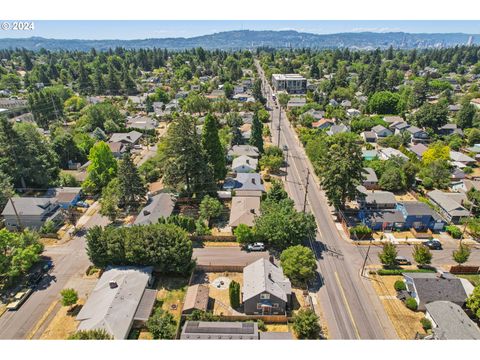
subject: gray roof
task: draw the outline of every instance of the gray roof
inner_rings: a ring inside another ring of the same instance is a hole
[[[454,151],[450,151],[450,158],[452,161],[456,161],[460,162],[465,163],[475,162],[476,160],[467,155],[464,154],[460,152]]]
[[[447,193],[443,192],[439,190],[434,190],[427,193],[427,196],[432,200],[444,210],[453,216],[468,216],[469,212],[461,205],[461,196],[466,196],[461,194]]]
[[[378,182],[378,179],[374,169],[370,168],[371,167],[367,167],[363,169],[364,171],[364,181],[369,182]]]
[[[436,273],[403,273],[404,277],[411,278],[415,286],[415,289],[419,299],[422,304],[427,304],[431,302],[443,300],[447,301],[451,301],[459,304],[463,304],[468,296],[460,279],[452,275],[447,273],[443,275]],[[409,289],[411,292],[413,289]]]
[[[154,267],[145,267],[141,268],[124,266],[126,267],[110,267],[102,274],[95,287],[82,308],[76,318],[80,323],[77,330],[104,329],[116,339],[125,339],[128,335],[135,317],[136,312],[149,281]],[[116,282],[116,288],[109,285]]]
[[[419,132],[421,132],[425,131],[415,126],[411,126],[409,127],[405,130],[411,133],[411,134],[415,134]]]
[[[127,128],[134,128],[151,130],[156,128],[158,125],[158,121],[149,117],[143,116],[139,117],[128,118],[127,121]]]
[[[370,211],[365,213],[365,219],[371,222],[378,223],[382,222],[383,223],[404,223],[405,221],[403,214],[399,210],[393,209],[381,209],[383,210]]]
[[[266,259],[262,258],[250,264],[243,269],[243,302],[262,293],[268,293],[286,302],[288,301],[287,295],[291,293],[291,284],[288,278],[285,277],[281,268],[279,268]]]
[[[376,139],[376,133],[372,131],[364,131],[363,134],[364,138],[367,139]]]
[[[428,147],[421,143],[419,143],[417,144],[412,146],[408,148],[408,149],[419,157],[421,158],[426,150],[428,149]]]
[[[45,213],[47,208],[56,203],[56,200],[49,198],[23,197],[13,197],[10,202],[9,200],[3,210],[2,215],[7,216],[11,216],[15,215],[15,212],[11,202],[13,201],[16,211],[18,215],[33,216],[40,216]]]
[[[456,304],[449,301],[437,301],[426,304],[426,310],[437,326],[433,330],[436,338],[442,340],[480,340],[480,329],[466,314],[459,305]]]
[[[256,191],[260,191],[264,192],[265,190],[264,186],[261,181],[261,177],[259,173],[238,173],[235,179],[235,188],[234,186],[235,191],[241,191],[245,190],[247,191],[251,190]]]
[[[395,122],[404,121],[402,117],[398,116],[384,116],[383,119],[386,122],[390,124],[394,123]]]
[[[290,332],[272,332],[269,331],[265,332],[259,332],[260,340],[293,340],[294,338],[292,333]]]
[[[364,195],[364,202],[367,204],[396,204],[396,200],[394,194],[390,192],[386,191],[371,190],[367,190],[363,187],[358,185],[357,189],[360,193]]]
[[[383,126],[381,125],[378,125],[374,126],[371,130],[376,133],[379,133],[383,131],[388,131],[388,133],[391,133],[391,131]]]
[[[235,158],[232,162],[232,169],[234,169],[238,167],[245,166],[251,167],[252,169],[256,169],[258,164],[258,160],[254,158],[245,155],[241,155],[241,156]]]
[[[339,124],[341,125],[335,125],[331,126],[329,130],[328,129],[327,134],[331,136],[332,135],[339,133],[343,133],[351,131],[349,130],[351,129],[347,126],[343,124]]]
[[[145,225],[150,224],[157,223],[159,218],[166,217],[170,216],[174,208],[175,204],[175,199],[173,195],[169,193],[162,193],[153,196],[145,207],[141,210],[134,223],[136,225]]]
[[[109,142],[125,142],[133,144],[137,142],[143,134],[137,131],[131,131],[127,133],[114,133],[110,138]]]
[[[234,156],[239,156],[244,155],[257,158],[259,156],[259,152],[257,147],[249,145],[235,145],[228,151],[228,155],[233,157]]]
[[[186,321],[186,322],[182,330],[181,339],[186,340],[259,340],[258,324],[255,322],[225,322],[215,321],[211,322],[201,321]]]
[[[441,217],[429,206],[426,203],[418,201],[407,201],[400,204],[405,208],[407,215],[412,216],[419,216],[430,215],[436,220],[441,220]]]

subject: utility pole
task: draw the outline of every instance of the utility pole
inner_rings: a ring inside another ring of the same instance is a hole
[[[471,218],[473,209],[473,207],[477,207],[474,204],[474,199],[472,198],[470,206],[468,218]],[[467,228],[468,220],[466,220],[464,226],[461,237],[459,242],[461,243]]]
[[[277,145],[279,148],[280,144],[280,140],[281,124],[281,111],[282,111],[281,107],[279,107],[279,111],[278,128],[277,127],[278,132]]]
[[[310,171],[308,167],[307,168],[307,174],[306,179],[305,192],[303,208],[303,213],[307,212],[306,211],[307,199],[308,194],[309,180]]]
[[[16,207],[12,199],[12,197],[9,197],[9,200],[11,204],[15,214],[15,218],[16,217],[19,230],[23,230],[23,225],[18,214]]]
[[[286,160],[285,171],[285,181],[287,181],[288,167],[288,151],[289,149],[286,144],[285,147],[286,145],[286,157],[285,162]]]
[[[367,249],[367,250],[364,260],[362,267],[361,275],[363,276],[366,264],[370,249],[371,245],[371,240],[370,243]]]

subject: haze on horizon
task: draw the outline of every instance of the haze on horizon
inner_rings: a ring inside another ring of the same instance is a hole
[[[0,38],[17,38],[38,37],[60,39],[105,40],[113,39],[118,40],[131,40],[153,38],[173,38],[182,37],[186,38],[234,30],[271,30],[275,31],[288,30],[317,34],[329,34],[351,32],[381,32],[432,33],[459,33],[476,34],[480,33],[480,21],[433,21],[363,20],[321,20],[317,21],[297,20],[276,20],[254,21],[250,20],[218,21],[195,20],[181,21],[149,21],[108,20],[100,21],[43,21],[35,21],[35,31],[5,31],[0,33]]]

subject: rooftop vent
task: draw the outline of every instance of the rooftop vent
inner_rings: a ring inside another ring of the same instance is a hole
[[[109,284],[110,288],[113,289],[118,287],[118,285],[116,281],[110,281]]]

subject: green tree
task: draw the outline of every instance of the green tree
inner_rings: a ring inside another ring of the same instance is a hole
[[[76,127],[85,131],[92,131],[98,128],[108,132],[114,132],[119,131],[125,128],[125,116],[121,114],[118,108],[114,104],[107,102],[100,103],[94,104],[85,108],[82,115],[78,121]]]
[[[265,200],[261,205],[261,216],[255,217],[255,234],[263,241],[268,243],[275,249],[282,250],[290,246],[301,244],[303,242],[314,236],[316,229],[316,224],[313,215],[295,211],[291,199],[287,199],[279,202]]]
[[[208,164],[205,154],[201,146],[200,138],[196,132],[194,123],[187,117],[180,117],[171,123],[168,129],[165,141],[164,157],[165,156],[163,181],[166,185],[179,190],[186,190],[187,195],[199,194],[197,195],[215,194],[216,190],[216,184],[214,179],[213,170]]]
[[[395,267],[396,265],[396,258],[398,253],[395,245],[391,243],[384,243],[383,246],[382,250],[378,255],[379,259],[384,266],[387,267]]]
[[[162,339],[171,340],[175,338],[176,333],[177,323],[175,319],[171,313],[162,309],[161,307],[157,307],[152,316],[148,320],[146,324],[147,328],[152,335],[154,339]]]
[[[449,163],[445,160],[435,160],[425,167],[421,168],[419,173],[419,177],[423,180],[424,187],[428,189],[433,188],[446,189],[450,184],[450,167]]]
[[[94,329],[92,330],[80,330],[76,332],[68,337],[68,340],[113,340],[113,338],[106,330],[102,329]]]
[[[118,217],[120,213],[119,207],[121,195],[120,187],[118,178],[113,178],[102,191],[102,195],[100,199],[100,214],[109,218],[110,221],[114,222]]]
[[[225,93],[226,98],[229,99],[232,97],[234,91],[234,87],[231,83],[227,82],[226,81],[223,85],[223,89]]]
[[[198,93],[190,93],[185,100],[183,106],[184,110],[192,114],[196,113],[197,114],[201,114],[210,110],[210,104],[208,100],[205,96],[197,94]]]
[[[252,228],[245,224],[239,224],[234,230],[234,234],[236,238],[238,243],[242,245],[247,245],[252,243],[255,242],[255,234]]]
[[[473,313],[477,318],[480,318],[480,285],[477,285],[470,296],[467,298],[466,305]]]
[[[256,101],[258,101],[263,104],[267,103],[266,102],[266,100],[264,97],[262,93],[262,80],[259,78],[254,81],[254,82],[252,90],[252,93]]]
[[[9,198],[13,197],[15,193],[13,187],[11,178],[6,174],[2,171],[0,169],[0,209],[4,209],[5,205],[6,205]]]
[[[304,285],[307,281],[314,279],[317,266],[315,256],[312,250],[302,245],[298,245],[287,248],[283,251],[280,256],[281,263],[284,273],[292,282],[292,283]]]
[[[237,309],[240,305],[240,285],[237,281],[232,280],[229,285],[229,295],[230,305],[233,309]]]
[[[467,137],[469,145],[473,146],[478,143],[480,143],[480,129],[474,128],[469,130],[467,134]]]
[[[401,168],[393,166],[389,166],[382,174],[379,181],[379,185],[383,190],[396,192],[395,191],[405,190],[406,185],[405,180],[405,176]]]
[[[467,262],[469,257],[471,253],[471,251],[469,247],[461,243],[460,242],[459,248],[456,250],[452,252],[452,257],[455,262],[460,265]]]
[[[132,160],[129,152],[127,152],[120,161],[118,167],[118,188],[120,196],[119,200],[120,205],[125,206],[127,210],[136,208],[141,201],[145,198],[147,190],[137,168]]]
[[[259,162],[260,166],[262,170],[266,170],[269,173],[277,173],[280,169],[282,166],[284,162],[283,156],[273,155],[266,155],[264,154],[261,158]]]
[[[62,296],[62,300],[61,301],[63,306],[69,306],[70,308],[77,303],[78,299],[78,295],[77,291],[72,288],[66,288],[61,291],[60,294]]]
[[[430,249],[426,246],[422,244],[416,244],[414,247],[412,255],[414,259],[419,265],[419,266],[423,266],[431,263],[432,255]]]
[[[307,144],[307,153],[312,160],[318,175],[320,176],[321,184],[327,195],[330,204],[338,208],[343,208],[347,199],[354,199],[356,195],[356,187],[362,183],[363,179],[363,165],[362,152],[357,136],[351,133],[342,133]]]
[[[106,88],[111,95],[117,95],[120,93],[121,87],[119,79],[116,71],[115,68],[111,62],[109,62],[108,67],[108,71],[106,81]]]
[[[283,185],[281,181],[276,179],[272,179],[271,186],[266,195],[266,199],[271,200],[275,202],[280,202],[280,201],[288,198],[288,194],[287,193],[284,189]]]
[[[474,105],[469,103],[465,103],[461,108],[457,115],[457,124],[461,129],[471,128],[473,124],[475,117],[476,113],[476,109]]]
[[[202,131],[202,139],[201,143],[206,155],[207,162],[213,167],[215,180],[219,180],[224,179],[227,171],[226,168],[226,163],[224,150],[221,144],[218,131],[218,126],[217,119],[210,113],[206,116],[204,125]]]
[[[293,329],[298,339],[319,339],[321,336],[321,327],[319,323],[319,319],[315,312],[310,309],[301,309],[294,315],[293,322]]]
[[[288,94],[284,93],[280,93],[279,95],[278,93],[278,101],[280,105],[284,108],[286,107],[290,99],[290,96]]]
[[[258,112],[255,112],[252,123],[250,142],[250,145],[257,147],[260,153],[263,153],[264,149],[263,146],[263,125],[258,116]]]
[[[375,92],[369,99],[368,102],[368,109],[370,113],[385,114],[399,114],[399,109],[400,97],[398,94],[387,91]]]
[[[125,94],[129,95],[136,94],[138,91],[135,83],[132,79],[125,65],[122,72],[122,83],[124,91]]]
[[[443,103],[439,103],[435,104],[426,103],[420,107],[414,115],[413,119],[415,124],[420,127],[425,127],[430,128],[436,131],[442,126],[446,124],[448,120],[448,110],[447,106]]]
[[[203,219],[208,220],[209,224],[211,219],[220,216],[223,210],[223,206],[221,202],[219,200],[208,195],[206,195],[202,200],[200,204],[200,215]]]
[[[442,141],[437,141],[437,142],[430,144],[428,148],[424,153],[422,157],[422,161],[424,165],[428,165],[437,160],[449,160],[450,158],[450,149],[448,146],[444,145]]]
[[[88,193],[98,194],[117,174],[117,162],[106,142],[100,141],[91,148],[88,159],[89,159],[90,163],[87,169],[87,177],[81,187]]]

